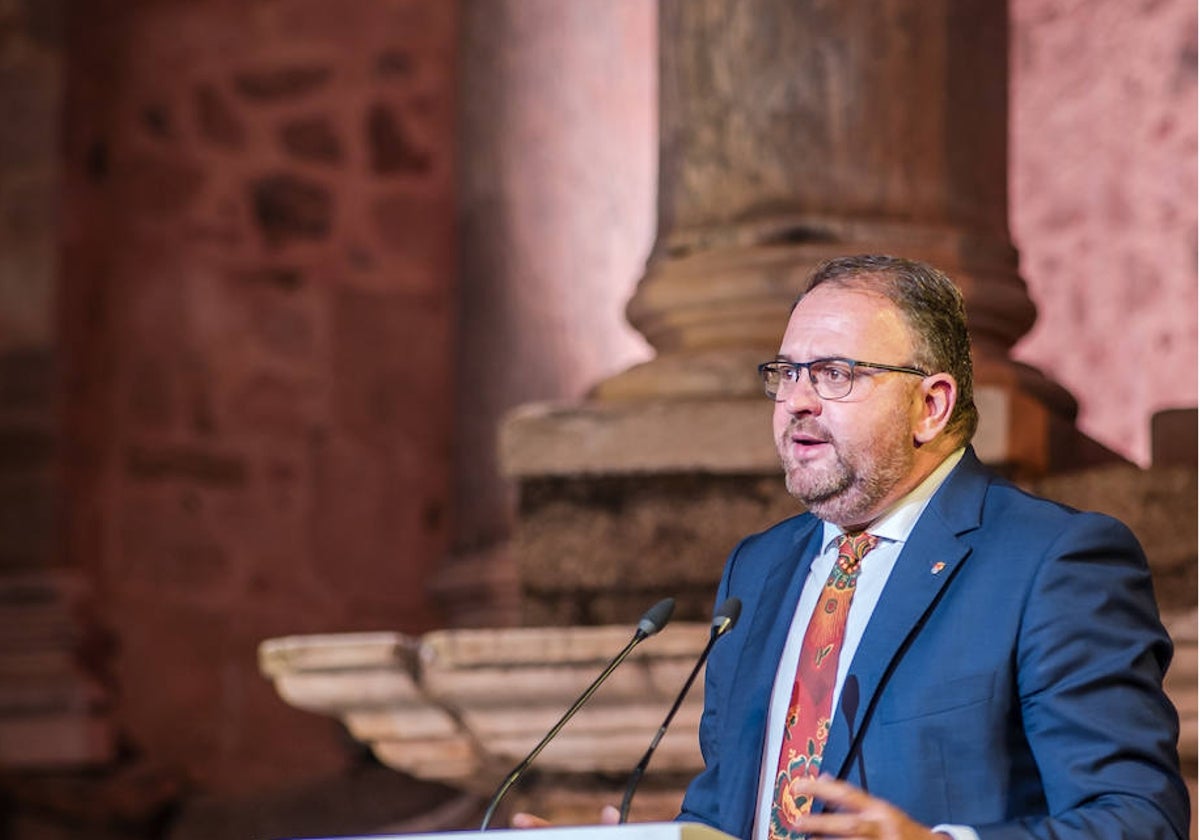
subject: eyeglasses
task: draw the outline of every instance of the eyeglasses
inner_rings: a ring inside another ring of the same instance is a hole
[[[758,370],[762,379],[766,396],[777,401],[785,400],[799,381],[802,370],[806,370],[810,382],[819,397],[829,400],[843,399],[850,394],[854,384],[856,371],[860,368],[905,373],[925,377],[931,374],[918,368],[880,364],[841,358],[825,358],[806,362],[796,362],[777,360],[759,364]]]

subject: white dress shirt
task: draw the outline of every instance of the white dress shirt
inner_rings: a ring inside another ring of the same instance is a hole
[[[837,710],[842,686],[866,627],[904,544],[930,499],[962,457],[966,450],[960,449],[950,455],[919,485],[868,526],[867,532],[878,538],[878,543],[863,559],[847,619],[844,640],[839,658],[831,710]],[[774,788],[784,727],[804,635],[817,601],[837,558],[837,540],[845,531],[827,521],[823,526],[822,550],[813,560],[794,612],[787,640],[780,659],[768,710],[766,736],[761,763],[758,804],[753,840],[767,840]],[[968,827],[942,825],[934,827],[958,840],[979,840],[976,832]]]

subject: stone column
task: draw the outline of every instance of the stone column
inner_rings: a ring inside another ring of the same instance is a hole
[[[774,352],[782,326],[778,320],[812,265],[830,255],[874,251],[925,258],[947,271],[965,288],[982,376],[992,381],[1022,381],[1066,413],[1073,407],[1069,396],[1030,371],[1013,372],[1006,353],[1034,322],[1034,306],[1019,275],[1007,225],[1007,5],[1003,0],[855,2],[846,3],[788,2],[749,5],[723,0],[666,1],[661,6],[661,147],[657,245],[640,288],[629,306],[628,317],[658,351],[657,359],[602,384],[600,398],[757,394],[753,363]]]
[[[1007,4],[1001,0],[737,3],[732,0],[664,0],[660,7],[660,159],[657,239],[644,276],[628,308],[628,317],[658,352],[653,359],[599,383],[590,403],[574,406],[525,406],[502,429],[502,458],[521,485],[522,517],[517,539],[529,620],[617,620],[612,611],[632,592],[687,591],[696,611],[737,537],[795,510],[781,490],[769,428],[769,404],[761,397],[753,366],[775,352],[792,302],[814,264],[834,255],[877,251],[927,260],[945,270],[963,286],[975,348],[982,421],[975,445],[984,459],[1025,477],[1105,455],[1073,432],[1074,401],[1064,389],[1008,356],[1036,317],[1022,278],[1007,227]]]
[[[656,154],[653,67],[655,8],[644,0],[464,0],[463,7],[457,182],[459,247],[455,398],[453,547],[435,582],[450,626],[497,626],[517,621],[517,582],[507,544],[515,505],[513,488],[501,479],[494,431],[504,414],[523,402],[556,398],[580,399],[595,381],[646,357],[646,349],[620,314],[640,274],[654,234],[651,185]]]
[[[60,396],[57,387],[58,350],[53,308],[58,289],[58,242],[62,234],[59,211],[63,166],[58,154],[62,133],[65,3],[61,0],[3,5],[0,15],[0,114],[5,115],[0,130],[0,770],[5,771],[3,798],[10,800],[12,781],[25,771],[40,774],[74,770],[109,760],[116,752],[102,650],[93,618],[93,592],[79,569],[64,561],[61,536],[64,519],[60,474],[62,449],[67,445],[59,414]]]

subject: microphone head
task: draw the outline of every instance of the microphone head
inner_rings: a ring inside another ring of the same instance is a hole
[[[733,628],[739,618],[742,606],[740,599],[736,597],[730,597],[723,602],[715,612],[712,622],[712,632],[718,637]]]
[[[645,638],[659,632],[670,621],[675,605],[675,599],[667,598],[660,601],[650,608],[640,619],[637,626],[637,633],[640,638]]]

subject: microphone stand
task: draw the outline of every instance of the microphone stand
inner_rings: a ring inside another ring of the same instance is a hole
[[[490,800],[480,826],[480,831],[487,830],[500,801],[542,751],[609,676],[642,641],[662,629],[669,619],[674,607],[674,599],[667,598],[654,605],[641,619],[633,636],[621,651],[612,659],[601,673],[588,687],[533,749],[503,780]]]
[[[668,713],[643,756],[631,774],[620,808],[619,825],[627,822],[631,802],[637,787],[647,768],[653,754],[683,702],[700,671],[705,664],[716,641],[734,626],[740,613],[741,601],[734,597],[726,600],[717,611],[712,623],[709,639]]]

